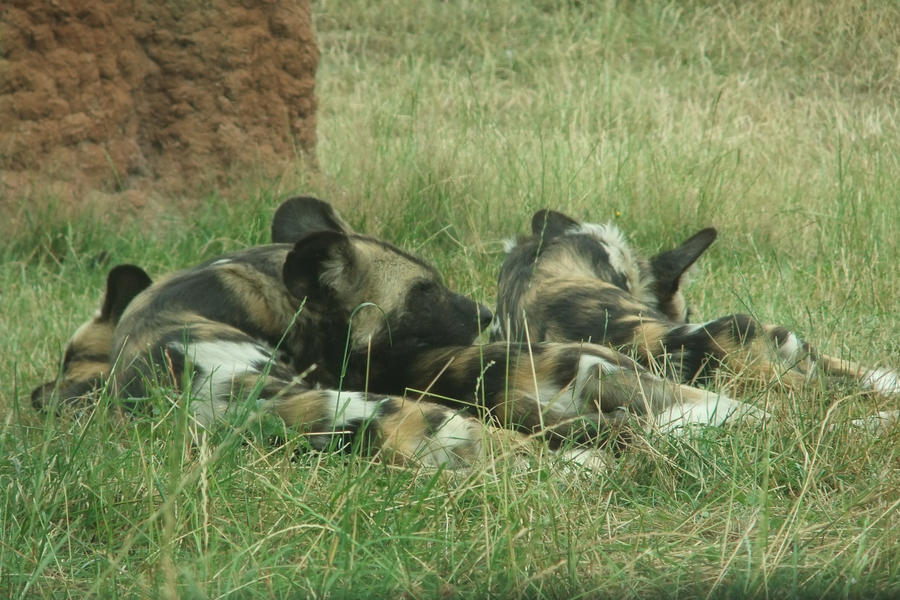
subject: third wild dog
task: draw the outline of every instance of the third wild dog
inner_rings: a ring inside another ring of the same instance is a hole
[[[703,229],[677,247],[646,260],[637,255],[615,225],[582,224],[561,213],[543,209],[533,216],[531,236],[510,245],[499,275],[498,305],[491,338],[548,342],[588,341],[607,345],[635,356],[641,363],[685,384],[711,379],[722,366],[744,377],[754,377],[768,381],[776,379],[792,387],[802,386],[818,373],[856,379],[863,388],[888,397],[900,395],[900,381],[896,372],[882,368],[871,368],[823,354],[784,327],[761,324],[746,314],[734,314],[699,323],[691,323],[681,289],[682,276],[716,238],[715,229]]]

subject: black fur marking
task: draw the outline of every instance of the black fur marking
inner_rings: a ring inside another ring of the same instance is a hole
[[[564,294],[551,294],[546,300],[546,308],[540,309],[536,325],[529,323],[529,327],[536,327],[538,334],[534,339],[541,340],[546,338],[545,328],[550,322],[558,328],[564,339],[580,340],[617,345],[630,341],[639,321],[625,319],[634,315],[634,311],[620,306],[619,302],[625,298],[615,289],[590,289],[574,287],[566,289]]]
[[[653,290],[663,312],[667,312],[666,308],[674,295],[678,292],[683,274],[717,238],[717,231],[713,228],[706,228],[695,234],[677,248],[657,254],[650,259],[650,267],[654,279]]]
[[[63,365],[64,372],[71,364],[75,360],[86,363],[90,362],[102,364],[108,362],[109,358],[109,353],[86,353],[82,352],[76,347],[67,347],[64,354]]]
[[[594,237],[588,234],[568,234],[564,238],[548,241],[544,251],[545,255],[555,246],[563,244],[575,254],[591,265],[595,277],[606,282],[611,283],[622,290],[629,291],[625,275],[612,267],[609,254],[602,243],[598,242]],[[565,277],[567,273],[560,273],[560,277]]]
[[[772,328],[769,333],[771,338],[775,345],[779,347],[783,345],[789,340],[791,335],[793,335],[789,330],[784,327],[778,326]]]
[[[710,359],[713,352],[709,332],[702,330],[690,331],[690,326],[679,326],[672,329],[666,333],[662,342],[665,352],[656,357],[657,367],[665,366],[667,375],[677,380],[688,381],[695,379],[704,380],[713,373],[710,367],[719,367],[719,361],[715,360],[711,363]]]
[[[101,319],[117,322],[128,305],[135,296],[152,284],[152,280],[143,269],[134,265],[122,264],[113,268],[107,276],[107,290],[101,310]]]
[[[438,432],[443,427],[447,420],[448,415],[442,410],[433,409],[424,411],[424,419],[426,423],[428,433],[432,435]]]
[[[394,399],[387,398],[380,402],[378,406],[378,416],[388,417],[398,413],[401,410],[402,406],[400,402]]]
[[[275,213],[271,230],[272,241],[276,243],[294,243],[312,231],[327,230],[349,232],[347,226],[328,203],[312,197],[294,197],[283,202]]]
[[[563,234],[570,229],[579,225],[578,222],[559,212],[546,209],[536,211],[532,219],[531,227],[533,236],[549,239]]]
[[[265,330],[260,326],[258,317],[250,312],[244,302],[223,281],[216,269],[206,269],[193,271],[164,283],[156,292],[144,311],[164,318],[168,315],[176,315],[181,312],[198,316],[213,322],[225,323],[241,331],[236,332],[225,329],[215,337],[227,341],[247,341],[247,336],[262,340],[273,346],[279,342],[282,332]],[[190,325],[168,321],[174,328]]]
[[[706,324],[703,328],[708,334],[717,339],[724,335],[731,341],[738,344],[743,344],[748,342],[756,337],[758,327],[754,319],[748,315],[742,314],[736,314],[720,318],[716,320]]]

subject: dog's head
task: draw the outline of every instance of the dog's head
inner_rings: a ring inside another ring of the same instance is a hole
[[[105,294],[100,308],[94,316],[78,328],[66,345],[58,377],[35,388],[31,394],[32,405],[37,409],[43,409],[55,403],[73,404],[87,398],[100,387],[110,372],[110,356],[114,329],[125,309],[132,299],[152,283],[150,278],[143,269],[133,265],[123,264],[113,268],[108,275]]]
[[[559,212],[543,209],[534,214],[532,221],[532,236],[510,249],[510,254],[519,253],[511,262],[533,262],[532,271],[537,272],[544,268],[554,270],[558,275],[592,278],[611,284],[624,291],[640,302],[660,312],[669,320],[682,322],[687,319],[688,310],[681,289],[683,275],[716,238],[716,230],[712,228],[703,229],[675,248],[646,259],[634,251],[621,231],[613,224],[597,224],[581,223]],[[501,288],[505,276],[501,273]]]
[[[283,281],[294,296],[305,299],[320,311],[331,309],[350,318],[350,351],[363,352],[369,346],[399,350],[411,350],[472,343],[480,331],[488,326],[492,315],[490,309],[448,289],[433,266],[387,242],[354,232],[329,204],[313,198],[294,198],[285,202],[277,211],[272,230],[273,241],[294,243],[283,266]]]

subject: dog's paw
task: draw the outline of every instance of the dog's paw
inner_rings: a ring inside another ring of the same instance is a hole
[[[900,421],[900,410],[892,410],[890,411],[879,411],[875,414],[867,417],[852,420],[850,425],[876,435],[885,433]]]
[[[759,423],[767,419],[768,415],[765,411],[743,402],[735,400],[723,394],[702,390],[700,398],[694,398],[687,402],[680,402],[668,407],[656,415],[656,424],[661,432],[671,432],[688,425],[695,424],[717,426],[735,422]]]
[[[615,459],[609,451],[595,448],[572,448],[558,451],[558,457],[563,461],[565,469],[569,470],[573,468],[585,470],[589,472],[602,474],[611,472],[615,463]]]
[[[891,397],[900,395],[900,375],[896,372],[890,369],[884,368],[878,368],[868,372],[862,379],[861,383],[864,388],[872,391],[880,395]]]

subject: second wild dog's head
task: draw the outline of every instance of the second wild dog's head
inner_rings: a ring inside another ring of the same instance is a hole
[[[110,354],[115,327],[125,309],[132,299],[151,284],[151,280],[144,270],[134,265],[125,264],[114,267],[108,274],[105,293],[100,309],[93,317],[78,328],[66,345],[58,377],[35,388],[31,394],[32,405],[37,409],[45,409],[54,404],[76,404],[89,398],[103,383],[110,373]]]
[[[433,266],[387,242],[353,232],[328,203],[311,198],[295,198],[285,202],[276,215],[273,225],[273,241],[294,243],[293,247],[287,255],[283,266],[283,280],[288,290],[297,298],[304,298],[319,311],[330,309],[349,318],[350,352],[365,353],[371,346],[396,358],[436,347],[471,344],[479,333],[488,327],[492,314],[490,310],[470,299],[447,288]]]
[[[613,224],[581,223],[559,212],[545,209],[533,214],[531,235],[509,244],[499,277],[498,306],[492,328],[492,339],[524,339],[526,324],[531,341],[575,341],[589,338],[598,343],[618,343],[617,324],[629,324],[620,331],[623,337],[633,330],[632,321],[638,317],[678,323],[686,322],[689,312],[681,288],[682,276],[716,238],[716,229],[704,228],[675,248],[646,259],[635,252],[622,232]]]

